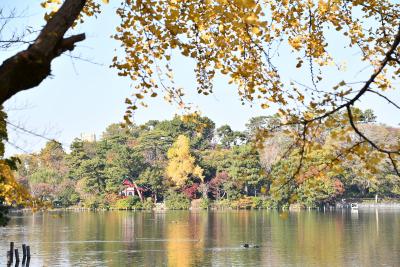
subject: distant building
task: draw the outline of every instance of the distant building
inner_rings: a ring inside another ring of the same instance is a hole
[[[142,201],[143,199],[143,192],[145,191],[142,187],[136,186],[138,185],[134,182],[132,182],[127,179],[126,178],[123,182],[124,189],[120,192],[120,195],[124,197],[130,196],[134,196],[136,193]]]
[[[81,133],[80,138],[82,141],[95,142],[96,140],[96,135],[93,133]]]
[[[134,185],[129,181],[126,178],[123,182],[123,184],[125,188],[120,193],[120,195],[125,196],[134,196],[135,194],[136,189]]]

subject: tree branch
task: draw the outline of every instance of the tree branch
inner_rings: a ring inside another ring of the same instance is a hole
[[[392,155],[393,154],[388,154],[388,156],[396,173],[398,177],[399,176],[400,178],[400,172],[397,166],[397,164],[395,160]]]
[[[398,109],[400,109],[400,105],[397,104],[393,101],[384,95],[376,91],[369,89],[367,91],[375,94],[385,99],[386,100],[391,104]]]
[[[398,150],[389,150],[382,148],[370,139],[363,134],[357,127],[354,122],[353,116],[352,114],[351,107],[349,106],[347,106],[347,112],[349,117],[349,121],[351,126],[356,133],[363,139],[366,141],[373,147],[378,151],[383,153],[390,154],[399,154],[400,156],[400,151]]]
[[[0,68],[0,105],[17,93],[34,87],[40,84],[46,77],[50,75],[51,69],[51,63],[53,59],[57,57],[62,53],[68,50],[70,51],[74,49],[76,43],[85,39],[85,34],[79,34],[64,39],[65,33],[69,30],[85,6],[87,0],[65,0],[60,8],[46,24],[35,41],[25,50],[20,52],[4,61]]]
[[[354,122],[352,113],[351,108],[350,106],[347,106],[347,112],[349,117],[349,121],[351,126],[356,133],[364,140],[367,142],[374,148],[378,151],[387,155],[390,160],[395,171],[398,176],[400,177],[400,173],[397,167],[396,161],[393,157],[393,155],[400,155],[400,150],[391,150],[385,149],[381,147],[374,142],[363,134],[356,126]]]
[[[396,50],[400,43],[400,25],[396,34],[393,42],[390,48],[385,55],[385,57],[382,61],[380,65],[370,77],[363,86],[354,97],[345,103],[320,116],[313,118],[309,120],[306,120],[303,122],[307,123],[319,120],[326,118],[343,109],[344,108],[349,107],[355,103],[362,95],[368,91],[372,83],[374,83],[376,78],[384,69],[389,62],[393,60],[392,54],[394,54]]]

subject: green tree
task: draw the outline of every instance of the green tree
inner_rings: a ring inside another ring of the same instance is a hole
[[[126,128],[121,127],[121,124],[114,123],[114,124],[109,125],[106,129],[102,134],[102,139],[103,141],[107,140],[107,142],[112,143],[123,145],[127,144],[129,138],[131,133],[133,130],[134,126],[130,126],[129,128],[124,127]]]
[[[189,116],[175,116],[172,120],[159,122],[154,129],[161,130],[165,132],[175,140],[179,135],[184,135],[189,137],[191,146],[194,149],[204,149],[210,146],[212,140],[214,135],[215,123],[210,119],[206,117],[202,117],[196,114],[192,114]]]
[[[168,185],[164,176],[164,171],[162,168],[156,167],[149,167],[140,174],[140,179],[136,182],[141,186],[147,188],[149,188],[152,193],[155,204],[156,203],[164,193],[167,189],[169,185]]]
[[[250,145],[241,145],[243,146],[234,147],[232,150],[229,161],[230,161],[230,165],[228,169],[229,175],[236,183],[242,185],[244,190],[247,195],[250,193],[249,186],[253,190],[253,194],[256,195],[261,185],[266,181],[260,164],[259,155],[256,149],[255,149]]]
[[[106,182],[106,192],[118,193],[122,186],[122,181],[126,178],[133,179],[137,179],[142,171],[146,169],[147,165],[143,156],[137,149],[126,146],[118,145],[114,145],[105,152],[105,159],[104,174]]]
[[[212,149],[199,151],[199,163],[200,167],[204,170],[203,174],[205,178],[205,181],[208,181],[215,177],[217,173],[225,171],[229,168],[230,164],[230,160],[231,150],[217,147],[216,149]]]
[[[60,201],[63,206],[66,207],[73,205],[75,205],[80,201],[80,197],[78,193],[76,192],[75,187],[76,186],[74,181],[68,180],[64,180],[60,185],[57,194],[57,200]]]
[[[66,161],[67,165],[69,168],[69,174],[68,174],[71,179],[77,180],[82,178],[80,175],[81,171],[80,170],[82,163],[86,160],[90,159],[93,155],[88,149],[88,143],[77,138],[72,142],[70,147],[71,151],[66,157]]]
[[[84,182],[85,186],[85,191],[94,194],[99,194],[104,192],[106,188],[106,180],[104,172],[105,164],[103,160],[98,157],[96,157],[83,161],[79,169],[79,175]]]
[[[319,204],[330,201],[344,192],[343,185],[339,179],[338,172],[339,166],[329,164],[332,157],[335,157],[334,152],[329,146],[314,150],[308,157],[303,159],[303,165],[307,170],[299,176],[295,176],[292,174],[299,171],[299,161],[300,153],[292,154],[289,158],[278,161],[273,167],[269,176],[271,180],[270,189],[270,194],[273,201],[280,205],[284,205],[288,203],[299,203],[310,207],[314,207]]]
[[[235,146],[245,142],[246,138],[245,134],[239,131],[233,131],[229,125],[223,125],[216,130],[216,134],[219,140],[219,143],[225,148],[230,148],[233,146]]]
[[[250,118],[248,122],[246,124],[246,130],[247,138],[250,140],[254,140],[261,137],[260,136],[261,134],[267,130],[272,132],[274,128],[278,128],[281,124],[281,120],[279,116],[275,115],[272,116],[259,116]]]
[[[137,144],[136,148],[142,153],[147,162],[153,165],[156,164],[162,164],[166,159],[167,150],[172,144],[174,139],[167,132],[162,130],[154,129],[155,130],[144,131],[137,139]]]
[[[52,169],[57,169],[61,171],[65,172],[65,164],[64,159],[66,155],[66,154],[62,146],[62,144],[54,140],[47,142],[44,148],[40,151],[39,155],[38,155],[43,165],[44,165]]]

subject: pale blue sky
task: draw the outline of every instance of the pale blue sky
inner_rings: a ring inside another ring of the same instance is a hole
[[[117,76],[115,71],[108,67],[119,43],[109,38],[118,23],[118,19],[115,14],[116,4],[111,3],[103,10],[98,19],[90,19],[82,25],[78,26],[75,32],[85,32],[88,39],[79,44],[73,55],[80,55],[102,65],[97,65],[63,56],[55,60],[52,67],[52,77],[48,78],[38,87],[18,94],[6,103],[6,109],[10,109],[9,114],[9,121],[23,124],[26,128],[40,133],[44,131],[49,138],[55,138],[63,143],[67,148],[73,139],[83,133],[95,133],[98,137],[107,125],[121,121],[125,110],[124,99],[132,93],[129,80]],[[256,107],[242,106],[234,88],[228,85],[225,79],[217,78],[215,85],[215,94],[207,97],[195,94],[195,84],[192,61],[179,57],[175,62],[175,68],[177,84],[183,86],[189,94],[189,101],[197,104],[202,113],[215,121],[217,125],[228,124],[235,129],[242,129],[250,117],[268,114],[273,114],[272,110],[266,111]],[[44,23],[43,18],[44,11],[40,6],[41,0],[2,0],[0,6],[7,9],[15,7],[19,10],[24,10],[25,17],[14,22],[13,27],[19,28],[23,25],[30,25],[39,30]],[[179,111],[160,98],[149,101],[149,108],[139,110],[134,118],[138,124],[151,119],[165,119],[170,118]],[[363,108],[373,108],[378,116],[379,121],[396,126],[400,121],[388,107],[386,103],[367,97],[359,106]],[[18,145],[28,152],[37,151],[43,146],[45,140],[33,136],[10,131],[10,141]],[[294,68],[294,64],[288,63],[286,53],[281,53],[277,65],[283,69],[283,74],[290,79],[302,80],[309,73],[304,73]],[[337,56],[347,62],[349,73],[344,74],[346,78],[353,78],[356,73],[364,67],[354,59],[354,51],[345,52],[338,52]],[[0,61],[22,49],[18,48],[11,51],[0,51]],[[6,150],[8,155],[22,152],[9,145]],[[400,102],[399,91],[388,94]],[[343,46],[336,38],[331,41],[340,48]],[[11,110],[15,107],[27,106],[26,110]],[[367,76],[370,70],[363,71]]]

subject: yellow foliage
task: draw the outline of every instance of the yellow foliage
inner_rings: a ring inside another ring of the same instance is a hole
[[[147,97],[163,96],[168,102],[175,103],[186,111],[191,111],[184,101],[185,90],[175,85],[172,69],[173,56],[179,53],[196,61],[195,74],[198,86],[197,93],[207,95],[213,93],[213,80],[218,73],[226,76],[230,82],[236,86],[242,104],[256,102],[264,109],[276,106],[282,121],[300,125],[304,122],[316,122],[307,125],[306,139],[321,123],[329,128],[337,128],[339,121],[332,121],[329,117],[362,99],[358,92],[370,93],[359,83],[342,79],[350,75],[342,75],[341,60],[334,57],[340,49],[348,49],[361,65],[369,66],[371,80],[368,88],[380,92],[392,88],[400,75],[398,60],[398,42],[394,42],[398,33],[400,2],[387,0],[373,1],[324,0],[312,1],[308,0],[290,1],[286,0],[266,1],[244,0],[175,0],[171,1],[157,0],[144,0],[136,1],[126,0],[117,11],[121,21],[113,38],[121,43],[124,52],[114,57],[112,65],[120,76],[131,77],[135,91],[132,95],[133,100],[126,101],[128,109],[123,119],[129,124],[134,110],[141,106],[146,106],[144,102]],[[177,150],[190,148],[174,145],[175,155],[170,157],[169,176],[179,186],[197,171],[190,153]],[[304,78],[311,77],[299,87],[281,77],[281,58],[276,56],[282,46],[293,50],[285,56],[285,65],[291,65],[301,71],[308,71]],[[342,128],[331,132],[330,138],[338,142],[348,142],[353,140],[348,133],[348,117],[340,121]],[[82,15],[92,16],[100,12],[101,0],[88,0]],[[61,0],[44,0],[43,6],[53,11],[60,4]],[[366,153],[363,145],[350,151],[359,154]],[[391,151],[399,149],[397,144]],[[175,160],[180,157],[185,161]]]
[[[169,160],[166,170],[167,175],[177,187],[182,187],[191,177],[198,178],[203,181],[203,169],[196,165],[195,164],[195,159],[190,153],[190,149],[189,138],[183,135],[179,135],[177,139],[168,151],[167,156]]]
[[[387,19],[398,17],[400,4],[388,0],[376,1],[355,1],[337,0],[299,1],[209,0],[205,1],[183,0],[168,1],[156,0],[145,0],[141,1],[127,1],[117,12],[122,21],[113,37],[123,45],[124,53],[115,57],[112,66],[118,70],[119,75],[131,77],[134,83],[134,88],[141,93],[132,95],[144,102],[146,96],[154,96],[154,92],[163,93],[168,102],[176,102],[179,107],[188,108],[183,99],[183,88],[176,88],[171,72],[172,57],[177,52],[194,59],[197,64],[195,70],[198,85],[197,92],[206,95],[213,93],[213,79],[218,72],[228,77],[229,81],[237,86],[239,95],[243,103],[259,100],[258,104],[265,108],[278,105],[289,115],[293,114],[290,109],[295,103],[310,109],[309,118],[317,117],[326,106],[332,106],[354,91],[349,82],[344,83],[333,79],[331,85],[324,83],[324,90],[313,90],[314,97],[306,99],[302,96],[310,95],[307,88],[312,82],[313,87],[325,81],[327,76],[332,77],[332,70],[338,71],[339,62],[330,54],[329,48],[337,49],[337,45],[331,48],[326,36],[335,34],[337,39],[342,43],[357,47],[361,51],[359,60],[374,67],[379,65],[397,30],[398,23],[393,23]],[[273,53],[276,43],[286,42],[294,51],[288,57],[293,56],[293,60],[286,63],[301,68],[308,67],[312,81],[302,88],[296,88],[281,79]],[[377,78],[377,87],[385,91],[394,84],[388,77],[399,69],[390,64],[391,71],[387,71]],[[377,19],[376,26],[384,23],[385,27],[371,27]],[[345,91],[335,90],[341,86],[346,86]],[[326,89],[333,92],[325,93]]]
[[[3,112],[0,106],[0,169],[0,201],[4,201],[7,205],[18,204],[27,205],[31,205],[33,200],[28,191],[21,185],[15,180],[13,169],[16,159],[4,159],[4,140],[7,140],[6,118],[6,114]]]
[[[172,56],[178,52],[197,61],[195,71],[198,84],[197,92],[206,95],[213,93],[213,80],[217,72],[227,76],[237,87],[239,95],[243,103],[252,102],[258,98],[262,108],[269,108],[269,102],[279,105],[288,115],[292,114],[289,104],[300,104],[310,108],[308,119],[318,116],[328,106],[337,106],[338,102],[356,90],[349,82],[332,81],[331,85],[324,83],[324,91],[314,87],[313,97],[306,99],[301,97],[309,94],[307,86],[311,84],[315,87],[327,77],[332,77],[332,70],[339,71],[341,64],[330,54],[330,50],[338,49],[337,44],[328,44],[327,36],[337,38],[338,42],[359,49],[359,60],[375,68],[379,67],[398,30],[398,14],[400,10],[400,4],[396,1],[385,0],[375,1],[320,0],[316,1],[302,0],[298,1],[212,0],[201,1],[189,0],[150,0],[132,1],[118,1],[124,3],[116,11],[122,20],[113,37],[121,42],[124,52],[114,57],[112,66],[117,69],[119,75],[131,77],[136,92],[131,95],[138,100],[140,106],[146,106],[143,102],[146,96],[154,97],[162,94],[167,101],[172,102],[185,109],[189,109],[183,99],[184,93],[183,89],[175,86],[171,68]],[[283,41],[293,48],[293,60],[287,63],[302,69],[307,61],[311,81],[301,90],[281,79],[280,72],[273,57]],[[373,82],[377,89],[384,90],[392,88],[395,80],[399,77],[400,69],[394,58]],[[110,0],[88,0],[78,21],[82,21],[83,16],[94,16],[100,13],[101,4]],[[45,16],[49,19],[63,1],[59,0],[43,0],[42,5],[51,12]],[[125,120],[129,122],[134,109],[139,105],[129,105]],[[345,91],[336,90],[346,85]]]
[[[15,204],[27,204],[27,201],[31,199],[31,197],[28,191],[15,180],[13,172],[8,164],[5,160],[0,160],[0,198],[4,199],[4,200],[8,205]]]

